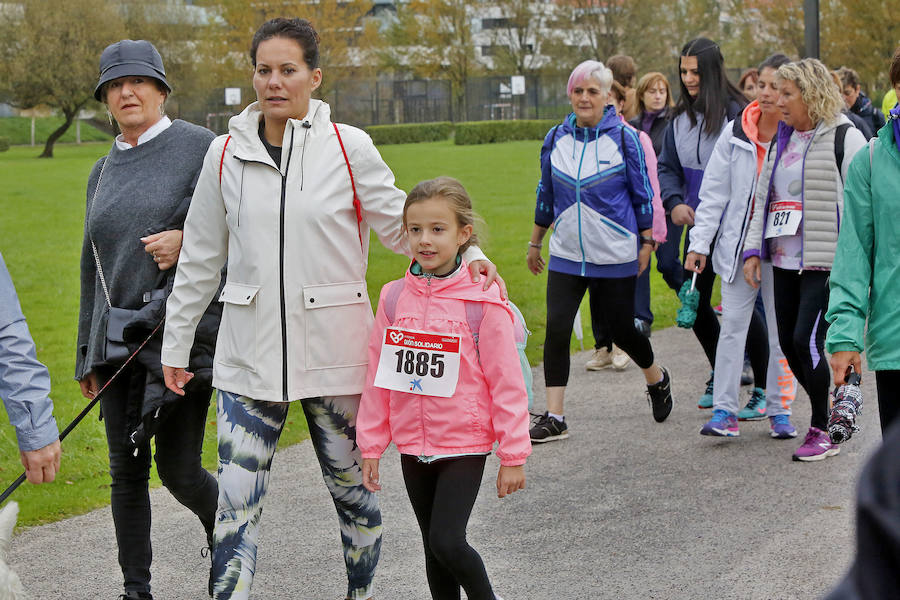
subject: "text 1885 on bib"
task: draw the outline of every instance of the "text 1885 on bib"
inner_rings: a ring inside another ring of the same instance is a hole
[[[460,363],[460,336],[440,333],[408,330],[388,326],[385,331],[374,385],[381,388],[417,394],[442,397],[450,397],[454,394],[458,379]]]

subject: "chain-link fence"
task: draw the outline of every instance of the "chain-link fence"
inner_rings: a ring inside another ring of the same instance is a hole
[[[498,76],[471,78],[466,82],[464,93],[457,98],[449,81],[417,79],[400,80],[352,79],[333,82],[323,98],[331,107],[333,120],[358,126],[446,121],[466,121],[561,118],[571,110],[565,91],[566,76],[528,76],[514,86],[509,76]],[[226,132],[228,119],[254,98],[254,90],[248,86],[242,92],[242,106],[224,106],[224,91],[216,90],[204,101],[187,102],[174,97],[167,107],[169,115],[203,125],[218,133]]]

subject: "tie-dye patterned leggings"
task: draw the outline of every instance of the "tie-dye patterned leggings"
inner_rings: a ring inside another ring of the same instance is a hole
[[[214,596],[215,600],[241,600],[248,599],[255,569],[259,523],[273,456],[291,403],[259,401],[220,390],[217,409],[219,498],[215,524],[213,556]],[[357,600],[371,598],[372,581],[380,553],[382,524],[377,497],[362,486],[360,451],[355,443],[355,425],[360,396],[354,395],[303,399],[301,403],[308,423],[311,440],[316,452],[326,484],[333,498],[338,515],[348,580],[347,597]]]

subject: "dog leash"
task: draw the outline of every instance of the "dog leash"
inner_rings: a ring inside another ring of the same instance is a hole
[[[104,391],[119,375],[157,332],[165,322],[163,318],[159,323],[140,345],[125,361],[114,374],[94,396],[92,400],[85,407],[62,432],[58,438],[60,442],[75,428],[92,409],[96,404]],[[0,505],[26,480],[26,474],[24,471],[0,496]]]

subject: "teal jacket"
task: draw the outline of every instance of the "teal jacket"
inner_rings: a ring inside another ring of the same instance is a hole
[[[900,153],[895,142],[892,125],[889,121],[870,142],[875,147],[861,149],[851,161],[844,191],[844,212],[830,282],[830,299],[826,319],[830,324],[826,339],[826,350],[831,353],[850,350],[862,352],[864,335],[868,368],[872,370],[900,370],[900,192]]]

